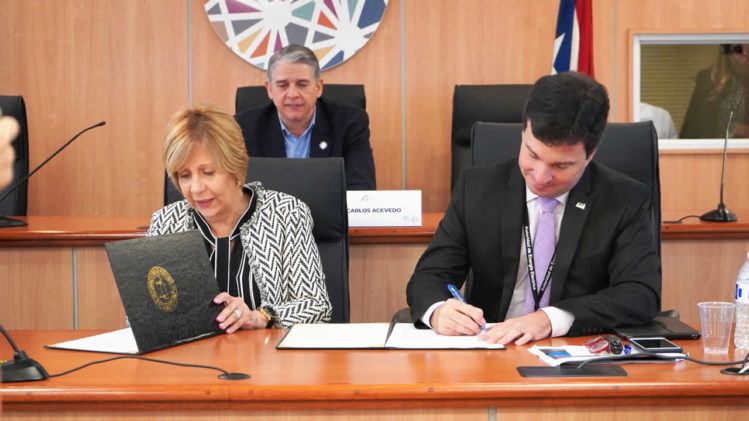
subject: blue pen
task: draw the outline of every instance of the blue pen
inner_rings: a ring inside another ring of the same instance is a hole
[[[448,283],[447,287],[452,296],[459,301],[463,303],[467,303],[466,302],[464,298],[460,292],[454,285]],[[488,328],[485,324],[481,326],[481,331],[483,332],[487,332]]]

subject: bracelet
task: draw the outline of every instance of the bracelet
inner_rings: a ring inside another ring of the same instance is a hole
[[[257,309],[261,314],[263,317],[267,319],[266,328],[270,328],[272,327],[274,322],[274,318],[270,313],[265,307],[261,307]]]

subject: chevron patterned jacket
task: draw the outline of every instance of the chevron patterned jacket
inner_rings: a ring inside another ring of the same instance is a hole
[[[252,282],[258,283],[262,305],[271,307],[277,314],[276,327],[288,327],[296,323],[312,323],[330,320],[332,307],[328,297],[318,249],[312,235],[313,223],[309,209],[305,203],[290,195],[280,192],[264,189],[259,182],[245,184],[256,196],[256,209],[249,222],[240,227],[242,246],[250,262]],[[153,214],[147,236],[162,235],[196,229],[192,215],[195,211],[185,199],[166,206]]]

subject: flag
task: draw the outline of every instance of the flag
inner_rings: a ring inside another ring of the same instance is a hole
[[[554,43],[552,74],[568,71],[577,71],[594,77],[592,42],[592,0],[560,0],[559,12],[557,20],[556,35]]]

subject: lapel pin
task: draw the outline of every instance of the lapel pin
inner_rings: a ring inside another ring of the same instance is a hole
[[[321,141],[319,144],[319,148],[322,150],[323,150],[327,149],[328,145],[329,144],[325,141]]]
[[[586,204],[581,202],[577,202],[575,206],[580,209],[583,210],[585,209],[586,205]]]

